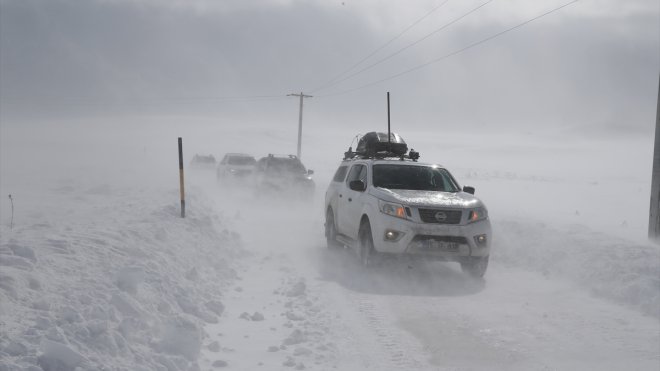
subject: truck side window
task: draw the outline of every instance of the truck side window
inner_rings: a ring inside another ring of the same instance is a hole
[[[368,184],[367,179],[367,166],[361,166],[361,170],[358,179],[360,180],[366,185]]]
[[[362,180],[366,185],[367,183],[367,167],[364,165],[357,164],[352,167],[350,171],[346,180],[347,184],[354,180]]]

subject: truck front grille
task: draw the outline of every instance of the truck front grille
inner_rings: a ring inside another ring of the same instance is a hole
[[[432,209],[419,209],[419,213],[422,221],[426,223],[447,224],[459,224],[461,219],[462,214],[462,210]]]

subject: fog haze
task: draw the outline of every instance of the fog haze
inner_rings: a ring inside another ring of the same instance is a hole
[[[551,370],[658,370],[660,366],[660,247],[647,240],[649,202],[660,61],[660,4],[653,0],[507,0],[259,0],[0,0],[0,370],[206,370],[224,367],[235,370]],[[446,166],[461,186],[473,186],[487,210],[489,224],[490,260],[485,278],[471,277],[456,263],[388,258],[372,267],[363,267],[352,249],[327,249],[325,192],[342,158],[359,133],[387,130],[386,92],[391,94],[391,127],[427,162]],[[300,99],[289,95],[302,93],[314,96],[304,99],[302,160],[316,189],[311,200],[283,188],[266,194],[252,177],[229,183],[218,178],[215,166],[193,167],[194,154],[214,155],[217,160],[230,151],[255,155],[296,154]],[[181,219],[177,140],[183,138],[186,217]]]
[[[248,152],[260,156],[270,153],[296,153],[299,99],[286,94],[303,92],[314,96],[304,101],[303,157],[308,167],[316,170],[318,177],[327,179],[356,134],[387,129],[386,92],[391,92],[391,124],[426,161],[441,163],[469,174],[467,169],[590,182],[613,176],[644,185],[637,202],[641,232],[649,182],[659,69],[659,5],[653,1],[578,1],[538,19],[533,19],[566,3],[555,1],[536,2],[512,1],[425,1],[413,3],[361,1],[71,1],[2,1],[0,16],[0,112],[3,182],[16,177],[10,168],[26,176],[22,181],[51,174],[68,175],[60,168],[87,162],[85,174],[108,173],[140,156],[154,160],[141,175],[147,178],[161,168],[165,175],[175,158],[172,145],[178,136],[184,137],[186,159],[198,153]],[[490,40],[495,35],[529,20],[534,20]],[[43,149],[51,162],[43,162]]]
[[[459,50],[563,4],[557,1],[535,3],[495,1],[378,65],[336,85],[314,91],[388,41],[436,7],[441,6],[351,73],[382,59],[451,22],[484,2],[417,2],[413,5],[394,2],[345,1],[182,2],[172,1],[3,1],[0,28],[0,90],[5,126],[26,115],[50,118],[54,115],[99,116],[110,114],[181,114],[294,124],[297,118],[297,102],[285,94],[303,91],[316,96],[306,101],[307,130],[327,131],[329,125],[366,131],[383,124],[385,116],[384,92],[392,92],[394,122],[407,130],[439,127],[446,129],[467,128],[490,131],[519,130],[536,131],[548,126],[581,130],[583,135],[597,135],[612,130],[650,134],[655,111],[658,68],[658,4],[653,1],[616,2],[580,1],[483,44],[413,72],[350,93],[341,93],[390,77]]]

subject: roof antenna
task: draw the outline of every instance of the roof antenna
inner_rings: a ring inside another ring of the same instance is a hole
[[[390,121],[390,92],[387,92],[387,105],[388,125],[388,145],[387,149],[388,153],[391,152],[391,140]]]

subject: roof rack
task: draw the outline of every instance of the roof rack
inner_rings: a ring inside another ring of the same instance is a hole
[[[299,158],[295,155],[290,154],[286,155],[275,154],[269,153],[268,156],[269,157],[273,158],[274,157],[285,158],[296,159]]]
[[[362,136],[357,135],[354,140],[359,138],[355,152],[351,146],[344,154],[344,160],[359,158],[367,159],[368,158],[380,159],[391,158],[397,158],[401,160],[409,159],[416,162],[420,156],[419,152],[414,151],[411,147],[409,153],[407,145],[401,136],[395,133],[389,133],[369,132]]]
[[[377,152],[370,155],[362,154],[352,151],[352,147],[349,147],[348,151],[344,153],[344,157],[343,160],[360,159],[398,159],[401,161],[407,160],[411,160],[416,163],[420,156],[419,152],[413,151],[415,150],[411,148],[408,154],[399,155],[399,154],[391,152]]]

